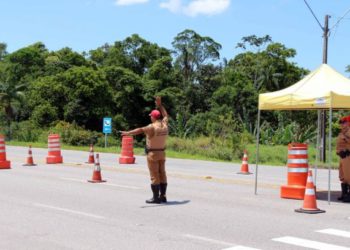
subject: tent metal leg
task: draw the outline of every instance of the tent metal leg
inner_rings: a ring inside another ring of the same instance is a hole
[[[329,146],[329,155],[328,160],[329,158],[328,176],[328,204],[330,204],[331,194],[330,192],[331,188],[331,173],[332,155],[332,108],[330,108],[329,111],[329,137],[328,142]]]
[[[314,183],[317,188],[317,171],[319,162],[320,146],[320,120],[321,112],[322,111],[318,110],[317,129],[316,149],[315,161],[314,172]]]
[[[256,150],[256,158],[255,175],[255,195],[257,195],[257,186],[258,174],[258,170],[259,154],[259,148],[260,132],[260,112],[262,111],[258,110],[258,116],[257,133]]]

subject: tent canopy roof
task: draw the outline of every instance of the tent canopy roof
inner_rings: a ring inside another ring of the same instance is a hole
[[[310,109],[350,109],[350,80],[326,64],[322,64],[320,67],[310,73],[301,80],[293,85],[284,89],[274,92],[259,94],[259,110],[287,110]]]

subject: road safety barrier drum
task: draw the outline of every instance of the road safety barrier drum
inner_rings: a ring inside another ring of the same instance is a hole
[[[296,143],[292,143],[288,145],[288,159],[287,164],[288,170],[287,179],[287,185],[281,185],[281,197],[283,198],[300,199],[304,199],[306,183],[307,181],[308,171],[309,167],[308,162],[308,148],[307,144]]]
[[[48,155],[46,159],[47,164],[55,164],[62,163],[63,161],[63,157],[61,156],[60,137],[58,134],[52,134],[48,136]]]
[[[129,136],[123,136],[122,139],[122,144],[121,155],[119,159],[119,163],[122,164],[133,164],[135,163],[135,159],[133,151],[133,137]]]
[[[6,159],[6,152],[5,141],[5,137],[2,135],[0,135],[0,169],[9,169],[11,168],[11,164],[9,160],[8,162]]]

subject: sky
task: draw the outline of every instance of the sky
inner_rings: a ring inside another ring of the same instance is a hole
[[[243,51],[235,47],[243,37],[253,35],[260,37],[267,35],[271,36],[273,41],[284,44],[288,48],[296,49],[297,55],[291,61],[306,69],[313,70],[322,64],[323,42],[323,31],[325,16],[330,15],[329,24],[330,32],[328,50],[328,64],[344,75],[350,78],[350,73],[345,70],[350,63],[350,0],[345,0],[59,0],[0,0],[0,24],[0,42],[7,43],[7,49],[10,53],[39,41],[44,43],[48,50],[52,51],[67,47],[79,52],[95,49],[107,43],[112,44],[116,41],[121,41],[133,34],[137,34],[146,40],[172,50],[172,42],[177,34],[187,29],[193,30],[202,36],[210,37],[222,45],[221,58],[231,59]],[[309,4],[319,22],[314,17],[305,3]]]

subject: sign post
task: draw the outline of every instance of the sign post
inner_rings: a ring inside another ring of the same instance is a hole
[[[111,134],[112,132],[112,118],[108,117],[105,117],[103,120],[103,132],[105,135],[105,149],[107,146],[107,134]]]

